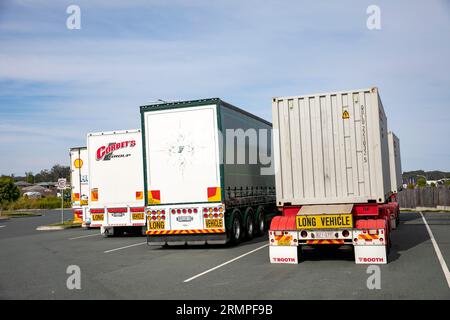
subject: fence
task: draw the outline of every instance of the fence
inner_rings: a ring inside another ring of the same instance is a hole
[[[439,186],[441,187],[428,187],[413,189],[409,189],[403,190],[398,194],[397,199],[399,204],[401,208],[410,208],[423,207],[434,208],[443,206],[448,207],[450,206],[450,187]]]

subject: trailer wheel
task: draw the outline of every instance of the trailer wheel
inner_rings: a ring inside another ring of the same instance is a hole
[[[231,228],[231,243],[235,245],[239,244],[242,238],[242,223],[241,218],[240,211],[236,209],[233,213],[232,223]]]
[[[254,225],[253,210],[252,208],[248,208],[246,211],[246,215],[245,232],[245,237],[247,240],[251,240],[254,236],[255,230]]]
[[[266,227],[265,215],[263,207],[259,207],[257,211],[256,230],[256,232],[257,236],[261,236],[265,233]]]

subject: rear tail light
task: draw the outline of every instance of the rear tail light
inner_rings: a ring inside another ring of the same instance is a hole
[[[223,214],[221,212],[219,215],[220,218],[223,218]]]
[[[192,209],[188,209],[188,213],[192,213]]]
[[[180,208],[179,210],[178,208],[177,213],[180,214],[181,212]]]
[[[223,212],[224,209],[221,207],[219,208],[219,212]]]
[[[156,220],[156,216],[152,216],[152,220]]]
[[[204,218],[208,218],[208,214],[205,213],[203,216]]]
[[[187,210],[186,212],[186,209],[184,209],[182,210],[183,214],[186,214]]]
[[[354,242],[358,242],[358,239],[356,238],[354,238]]]
[[[348,237],[349,235],[349,231],[348,230],[344,230],[342,233],[343,237]]]
[[[383,242],[385,240],[382,238],[380,238],[380,241]]]
[[[152,211],[153,216],[155,213],[156,215],[156,211]]]
[[[206,212],[204,213],[208,212],[208,209],[207,208],[203,208],[203,212]]]
[[[176,212],[175,208],[174,210],[173,208],[171,211],[172,214],[175,214]]]
[[[198,213],[198,209],[194,208],[196,209],[193,209],[194,214],[195,213]]]
[[[162,210],[161,213],[164,214],[165,214],[165,210]]]
[[[306,238],[308,234],[306,231],[301,231],[301,236],[302,238]]]
[[[162,217],[161,215],[161,219],[164,220],[167,218],[163,215]]]
[[[214,218],[218,218],[218,214],[216,212],[214,215]]]
[[[217,207],[213,209],[215,211],[213,212],[218,212],[218,208]]]
[[[209,208],[209,212],[213,212],[213,208]]]
[[[210,213],[209,216],[209,218],[213,218],[213,214]]]

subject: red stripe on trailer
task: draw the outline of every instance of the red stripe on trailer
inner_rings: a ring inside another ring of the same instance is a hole
[[[90,209],[90,212],[93,213],[103,213],[106,211],[103,209]]]
[[[145,212],[145,208],[143,207],[133,207],[135,208],[130,208],[130,211],[133,213],[138,213]]]
[[[127,212],[127,208],[109,208],[107,209],[109,213],[125,213]]]
[[[379,212],[379,209],[380,205],[376,204],[355,204],[352,211],[353,215],[358,216],[378,216]]]

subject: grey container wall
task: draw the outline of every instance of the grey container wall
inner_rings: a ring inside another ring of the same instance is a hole
[[[390,168],[391,190],[393,193],[397,193],[401,190],[403,185],[402,176],[401,158],[400,147],[400,141],[396,135],[392,132],[389,132],[388,135],[389,157]]]
[[[287,205],[330,204],[381,202],[385,202],[391,190],[387,133],[387,119],[376,87],[367,89],[299,96],[273,98],[272,104],[277,206]]]

